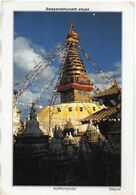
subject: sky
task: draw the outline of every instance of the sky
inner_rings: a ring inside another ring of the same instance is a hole
[[[15,12],[14,17],[14,81],[17,82],[23,80],[26,74],[33,69],[34,65],[42,60],[43,57],[49,54],[52,49],[58,47],[58,45],[65,43],[66,37],[69,32],[69,28],[72,21],[75,27],[75,31],[80,35],[80,44],[91,58],[104,72],[110,76],[115,75],[118,82],[121,86],[121,13],[114,12],[114,13],[95,12],[95,13],[90,12],[86,13],[78,12]],[[40,93],[43,87],[47,86],[50,80],[54,75],[60,63],[60,58],[52,64],[44,71],[39,80],[34,83],[24,93],[18,100],[27,104],[30,103],[40,96]],[[98,77],[95,70],[81,54],[83,60],[88,74],[90,78],[100,89],[106,89],[109,85],[105,81]],[[49,100],[53,91],[53,85],[49,90],[47,94],[40,100],[40,104],[44,105],[48,104],[48,100]]]

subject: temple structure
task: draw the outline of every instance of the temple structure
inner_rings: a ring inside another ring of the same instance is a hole
[[[28,185],[35,182],[37,183],[38,177],[40,177],[42,170],[40,173],[39,168],[40,166],[41,168],[41,159],[45,157],[47,152],[48,146],[48,136],[43,133],[40,129],[39,127],[39,123],[36,118],[36,112],[34,104],[32,104],[32,106],[30,110],[29,119],[26,123],[26,127],[21,134],[17,134],[14,138],[14,165],[13,169],[14,173],[14,179],[13,183],[17,185],[21,183],[25,183]],[[36,180],[35,175],[37,175],[37,179]]]
[[[102,109],[104,107],[99,105],[92,102],[91,97],[91,92],[93,89],[93,87],[89,78],[89,77],[86,72],[85,66],[78,52],[79,36],[75,31],[73,24],[71,24],[69,33],[67,36],[66,40],[66,44],[68,48],[68,54],[67,54],[65,62],[62,68],[62,72],[60,82],[57,88],[57,92],[60,93],[61,99],[61,103],[53,106],[53,107],[49,106],[42,109],[38,114],[38,119],[43,129],[41,130],[46,131],[48,131],[56,125],[60,126],[63,130],[65,126],[68,122],[69,122],[73,124],[75,129],[77,129],[82,132],[86,130],[87,126],[81,123],[81,119],[82,119],[91,115],[90,114],[94,113]]]
[[[78,52],[77,47],[79,43],[79,35],[75,32],[73,24],[71,24],[70,31],[68,35],[67,36],[66,43],[69,48],[68,54],[64,65],[62,69],[62,76],[60,82],[60,84],[57,89],[58,92],[61,93],[61,101],[62,103],[73,102],[90,102],[91,91],[93,88],[93,87],[87,74],[86,71],[84,64]]]
[[[21,133],[17,132],[14,136],[14,152],[13,175],[13,185],[25,185],[70,186],[121,186],[121,157],[120,153],[121,149],[121,89],[114,78],[111,87],[96,94],[94,98],[91,97],[91,91],[94,89],[86,72],[85,66],[78,52],[79,36],[75,31],[73,24],[70,27],[70,31],[66,39],[66,46],[68,47],[68,51],[62,71],[59,85],[57,87],[57,91],[60,95],[61,99],[60,104],[44,107],[37,115],[35,105],[33,102],[30,110],[28,119],[26,122]],[[20,123],[20,112],[17,108],[14,100],[13,105],[14,110],[13,112],[14,116],[13,121],[17,128]]]
[[[114,124],[118,124],[119,128],[117,129],[121,129],[121,89],[117,82],[115,78],[114,78],[112,83],[111,86],[111,87],[100,92],[92,99],[97,102],[102,102],[105,106],[105,107],[96,113],[93,113],[81,120],[83,124],[91,122],[90,121],[90,120],[97,125],[98,123],[102,133],[104,133],[104,135],[108,136],[111,131],[110,136],[114,134],[113,132],[113,128],[116,132],[117,134],[116,128],[114,128],[112,127],[116,125]],[[120,133],[118,130],[118,134],[120,137],[119,133]]]
[[[111,119],[115,117],[121,110],[121,89],[117,82],[115,78],[114,78],[110,88],[109,86],[109,88],[99,92],[93,99],[93,101],[100,102],[98,103],[102,102],[105,106],[102,110],[96,113],[91,114],[89,117],[83,119],[82,122],[88,121],[92,120],[93,121],[105,120],[111,118]]]

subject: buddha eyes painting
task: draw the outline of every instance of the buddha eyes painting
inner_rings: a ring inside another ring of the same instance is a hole
[[[14,14],[14,74],[13,107],[13,185],[36,186],[121,186],[121,62],[121,27],[122,17],[121,12],[96,12],[92,13],[88,12],[22,12],[16,11]]]

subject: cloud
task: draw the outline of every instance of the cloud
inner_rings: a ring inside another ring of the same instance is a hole
[[[15,70],[17,69],[17,72],[15,71],[15,77],[18,78],[18,76],[19,70],[23,77],[25,74],[32,70],[36,64],[40,62],[46,54],[46,53],[45,49],[33,43],[32,42],[31,40],[21,36],[17,37],[16,37],[14,41],[14,62]],[[49,78],[53,76],[55,67],[48,66],[44,72],[44,77]]]
[[[102,90],[107,88],[111,86],[111,83],[107,83],[105,79],[103,79],[98,75],[100,74],[90,73],[89,74],[91,80],[98,88]],[[105,72],[106,75],[112,78],[114,78],[114,75],[116,79],[118,84],[121,85],[121,63],[119,62],[115,62],[117,63],[113,64],[113,70]]]
[[[19,67],[24,70],[29,71],[33,68],[34,64],[35,64],[42,60],[41,50],[36,47],[30,40],[20,36],[18,37],[16,37],[14,41],[14,60],[15,66]],[[44,52],[43,49],[42,52]]]
[[[41,47],[33,43],[31,40],[21,36],[16,36],[14,42],[14,82],[16,83],[24,80],[26,74],[33,69],[35,65],[41,61],[46,54],[46,51]],[[56,71],[56,67],[52,65],[53,66],[48,66],[42,73],[37,81],[34,82],[32,86],[29,87],[19,99],[19,101],[24,101],[28,103],[29,103],[36,100],[40,95],[41,90],[42,88],[47,86],[50,81],[51,78],[53,78]],[[45,97],[49,96],[48,99],[51,95],[51,89],[53,87],[50,87],[50,88],[47,92],[47,96]]]
[[[19,101],[20,101],[26,104],[26,105],[35,101],[35,99],[39,97],[40,93],[32,93],[31,90],[27,89],[29,90],[25,91],[23,95],[19,97]]]
[[[32,70],[35,65],[41,61],[46,54],[46,51],[41,47],[33,43],[32,42],[30,39],[25,38],[21,36],[17,37],[16,37],[14,41],[14,59],[15,69],[17,68],[19,72],[19,69],[22,71],[20,72],[24,74]],[[54,75],[53,74],[54,71],[52,67],[50,65],[44,72],[44,76],[47,76],[45,77],[49,78]],[[16,74],[15,77],[17,76]]]

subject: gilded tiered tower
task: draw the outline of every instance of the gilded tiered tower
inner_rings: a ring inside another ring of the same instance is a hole
[[[46,133],[49,133],[51,128],[55,128],[55,125],[59,126],[62,130],[66,127],[67,124],[72,124],[72,127],[79,130],[79,132],[81,132],[86,131],[87,127],[87,125],[86,124],[82,124],[81,121],[83,118],[88,117],[93,113],[97,112],[102,109],[102,106],[96,104],[91,101],[91,92],[93,89],[93,85],[92,87],[91,82],[86,72],[85,66],[80,56],[78,50],[79,40],[79,36],[75,31],[74,26],[75,25],[71,24],[69,34],[67,35],[66,42],[66,46],[68,50],[68,52],[63,66],[61,72],[61,77],[60,82],[57,88],[57,92],[60,93],[61,97],[61,101],[60,103],[53,106],[47,106],[42,109],[38,114],[38,121],[39,119],[41,129]]]
[[[75,32],[74,26],[75,25],[71,24],[69,34],[67,35],[66,44],[68,48],[68,52],[64,65],[62,69],[62,76],[60,82],[60,84],[57,89],[58,92],[61,93],[61,103],[74,102],[90,102],[90,92],[93,88],[91,85],[90,80],[86,72],[86,70],[83,62],[78,52],[79,39],[79,35]]]

